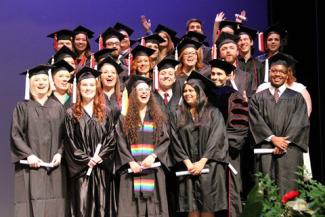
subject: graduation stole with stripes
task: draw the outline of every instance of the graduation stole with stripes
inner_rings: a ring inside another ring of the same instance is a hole
[[[141,142],[137,144],[131,144],[131,153],[134,158],[137,162],[141,162],[149,155],[154,152],[155,145],[154,144],[154,134],[155,128],[154,123],[146,120],[143,124],[139,126],[138,133],[138,140]],[[134,175],[133,180],[133,186],[135,197],[139,198],[141,194],[144,198],[149,198],[153,193],[155,189],[155,169],[145,169],[142,173]]]

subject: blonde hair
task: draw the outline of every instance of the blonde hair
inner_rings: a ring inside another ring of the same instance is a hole
[[[38,95],[35,93],[35,89],[33,87],[32,83],[35,79],[35,76],[31,76],[33,77],[29,78],[29,86],[30,96],[34,98],[34,96]],[[48,75],[47,74],[47,79],[48,91],[46,95],[49,96],[51,95],[52,91],[50,85],[50,80]]]

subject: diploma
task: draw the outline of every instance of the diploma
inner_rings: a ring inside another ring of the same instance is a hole
[[[94,157],[97,155],[98,155],[102,145],[100,144],[97,145],[93,158]],[[90,176],[93,168],[91,167],[89,167],[87,172],[86,175],[89,176]]]
[[[231,163],[228,164],[229,169],[233,172],[234,175],[237,175],[238,173],[236,169],[235,169]]]
[[[147,168],[141,167],[143,170],[147,169],[156,168],[161,166],[161,163],[160,162],[156,162],[152,164],[151,167]],[[128,170],[128,173],[133,173],[132,169],[130,167]]]
[[[274,150],[273,148],[261,148],[259,149],[254,149],[254,154],[271,154],[275,151]]]
[[[54,167],[53,163],[51,163],[41,162],[40,165],[42,167],[53,168]],[[19,162],[20,164],[29,165],[28,161],[26,160],[20,160]]]
[[[238,88],[234,80],[232,79],[230,79],[231,84],[234,89],[238,91]]]
[[[178,171],[177,173],[176,171],[176,176],[179,176],[190,175],[192,174],[188,171]],[[201,170],[201,174],[205,174],[209,173],[209,168],[205,168]]]

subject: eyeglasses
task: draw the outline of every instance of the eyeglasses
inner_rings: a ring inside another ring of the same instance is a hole
[[[281,70],[272,69],[271,68],[270,73],[277,74],[275,73],[283,74],[287,74],[287,71]]]
[[[139,92],[150,92],[151,89],[149,88],[137,88],[135,89]]]
[[[107,41],[106,46],[120,46],[120,42],[108,42]]]

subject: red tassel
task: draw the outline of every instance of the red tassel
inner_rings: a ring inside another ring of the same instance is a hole
[[[94,55],[91,55],[91,68],[95,69],[93,68],[95,68],[95,60]]]
[[[57,33],[54,33],[53,47],[55,51],[57,48]]]
[[[264,33],[263,32],[259,32],[258,35],[258,48],[260,52],[264,52],[265,51],[264,48]]]
[[[220,30],[217,30],[217,35],[216,40],[220,40],[219,39],[221,32]]]
[[[104,45],[103,47],[103,39],[101,34],[100,33],[99,40],[99,50],[103,49]]]

